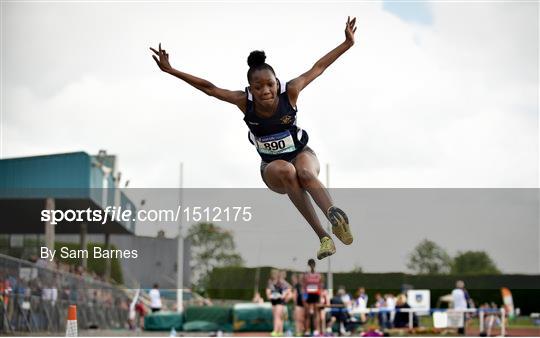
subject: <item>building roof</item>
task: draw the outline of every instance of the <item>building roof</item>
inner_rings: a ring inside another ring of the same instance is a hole
[[[93,210],[102,210],[109,206],[121,207],[125,210],[129,208],[135,214],[137,206],[119,189],[115,187],[115,156],[107,155],[91,156],[85,152],[73,152],[60,154],[4,159],[0,161],[0,233],[44,233],[44,223],[41,219],[41,213],[45,208],[45,202],[47,198],[54,198],[56,210],[85,210],[89,208]],[[88,223],[88,233],[134,233],[135,227],[135,220],[129,221],[109,221],[104,224],[93,222]],[[56,233],[79,233],[81,221],[61,222],[56,225]]]

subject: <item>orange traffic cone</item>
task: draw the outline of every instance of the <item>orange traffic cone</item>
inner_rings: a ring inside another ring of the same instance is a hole
[[[66,328],[66,337],[76,337],[78,336],[77,327],[77,312],[76,305],[70,305],[68,309],[68,314]]]

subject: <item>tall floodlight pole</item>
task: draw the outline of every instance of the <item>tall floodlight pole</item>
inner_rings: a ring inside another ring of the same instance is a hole
[[[329,298],[333,298],[333,276],[331,266],[331,257],[328,257],[327,261],[328,263],[328,272],[327,274],[328,278],[328,282]],[[327,163],[326,166],[326,184],[328,191],[330,188],[330,182],[329,163]],[[330,234],[331,232],[331,225],[329,221],[327,221],[327,229]]]
[[[178,241],[177,248],[178,246],[177,259],[177,312],[183,312],[183,249],[182,223],[182,214],[180,214],[178,225]],[[183,162],[180,162],[180,166],[179,199],[179,205],[181,209],[183,206]]]

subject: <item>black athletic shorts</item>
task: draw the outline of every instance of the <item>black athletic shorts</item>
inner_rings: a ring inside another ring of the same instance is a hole
[[[271,299],[271,303],[273,306],[276,305],[284,305],[284,300],[282,299]]]
[[[265,168],[270,164],[261,160],[260,168],[260,173],[264,183],[268,185],[264,179],[264,175],[263,175]],[[304,152],[308,152],[315,156],[316,156],[316,153],[310,147],[306,145],[299,154]],[[294,158],[289,161],[287,161],[294,165],[297,157],[298,156],[297,154]]]
[[[306,302],[309,304],[319,303],[320,299],[320,295],[318,294],[307,294]]]

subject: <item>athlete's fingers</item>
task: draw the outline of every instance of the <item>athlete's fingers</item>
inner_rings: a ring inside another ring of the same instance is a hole
[[[355,33],[357,29],[357,27],[355,27],[353,31],[353,33]]]
[[[162,70],[163,70],[163,67],[161,63],[156,56],[152,56],[156,63],[158,67]]]
[[[152,55],[153,59],[156,61],[157,65],[161,68],[161,64],[160,59],[157,59],[159,58],[155,55]],[[161,59],[161,56],[160,57]]]
[[[347,22],[347,26],[349,24],[350,20],[350,16],[348,16]]]
[[[157,52],[154,48],[150,47],[150,51],[151,49],[155,54],[159,55],[158,50]]]
[[[161,53],[161,43],[159,43],[159,50]]]

